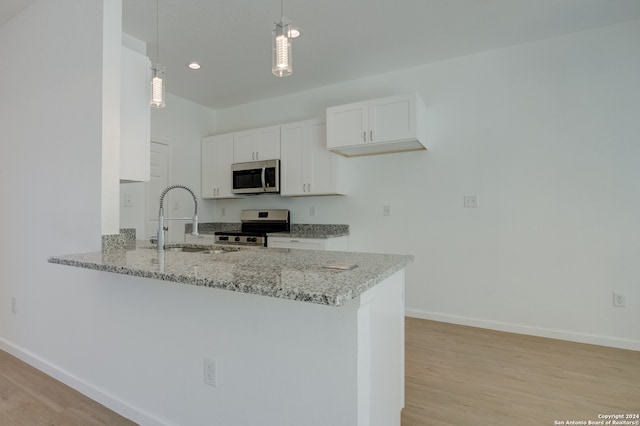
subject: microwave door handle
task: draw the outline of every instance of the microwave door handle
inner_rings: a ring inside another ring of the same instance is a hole
[[[266,166],[263,166],[262,169],[261,175],[261,179],[263,191],[267,192],[266,191]]]

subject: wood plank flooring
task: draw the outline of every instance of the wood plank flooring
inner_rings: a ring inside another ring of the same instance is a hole
[[[411,318],[406,319],[406,380],[405,407],[402,414],[402,426],[519,425],[556,425],[555,421],[580,420],[598,420],[598,414],[640,413],[640,352],[622,350],[480,329]],[[0,351],[0,426],[26,425],[31,426],[129,425],[133,423],[5,352]]]
[[[406,326],[405,407],[402,414],[402,426],[517,425],[552,425],[569,420],[599,421],[598,414],[640,413],[640,352],[493,331],[411,318],[406,318]]]
[[[60,382],[52,378],[5,352],[0,351],[0,426],[84,426],[93,425],[126,426],[135,424]]]

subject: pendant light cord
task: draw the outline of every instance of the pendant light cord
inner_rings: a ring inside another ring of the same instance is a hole
[[[159,0],[156,0],[156,63],[159,63]]]

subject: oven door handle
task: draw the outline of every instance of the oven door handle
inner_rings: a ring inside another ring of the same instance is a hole
[[[266,191],[266,166],[263,166],[262,169],[261,175],[261,179],[263,191],[267,192]]]

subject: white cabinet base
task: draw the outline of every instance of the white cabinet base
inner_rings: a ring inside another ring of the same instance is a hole
[[[320,250],[343,251],[348,251],[348,236],[321,239],[307,238],[274,237],[270,236],[267,241],[269,247],[278,248],[299,249]]]

